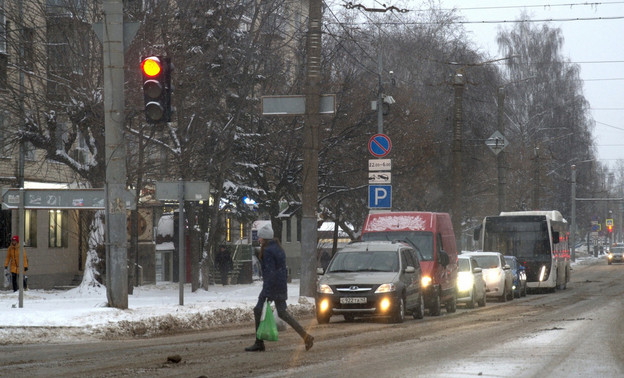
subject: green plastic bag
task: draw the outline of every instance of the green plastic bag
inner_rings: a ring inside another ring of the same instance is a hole
[[[278,341],[278,332],[275,319],[270,305],[267,299],[264,305],[260,323],[257,330],[256,337],[261,340],[270,341]]]

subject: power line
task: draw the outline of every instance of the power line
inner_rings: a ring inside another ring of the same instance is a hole
[[[598,121],[595,120],[596,123],[605,126],[621,131],[624,131],[624,128],[615,126],[605,123]]]
[[[583,21],[621,20],[619,19],[624,19],[624,16],[613,16],[609,17],[587,17],[565,18],[535,19],[507,20],[492,20],[470,21],[460,21],[462,20],[444,22],[446,24],[510,24],[527,22],[527,23],[550,22],[560,22]],[[441,22],[427,21],[418,21],[396,22],[387,21],[375,22],[371,20],[370,22],[362,21],[344,22],[345,24],[354,25],[364,25],[368,24],[393,26],[404,25],[404,26],[411,25],[439,25]]]

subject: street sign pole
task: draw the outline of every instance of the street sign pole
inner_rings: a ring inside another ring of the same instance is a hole
[[[179,270],[178,268],[179,276],[179,305],[184,305],[184,285],[186,276],[185,251],[184,224],[185,220],[184,213],[184,181],[181,180],[178,185],[179,195],[179,215],[178,219],[179,247]]]

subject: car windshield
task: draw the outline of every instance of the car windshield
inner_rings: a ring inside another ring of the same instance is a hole
[[[468,259],[465,259],[461,258],[463,259],[458,259],[458,271],[463,272],[470,272],[470,263]]]
[[[375,272],[398,272],[399,266],[398,255],[396,251],[363,251],[361,252],[338,252],[328,268],[328,272],[360,272],[364,271]]]
[[[433,235],[431,232],[421,231],[391,231],[385,232],[372,232],[362,234],[362,241],[390,241],[401,240],[410,244],[417,252],[418,256],[421,261],[433,261],[434,257],[433,252]]]
[[[611,250],[611,252],[616,253],[623,253],[624,251],[624,247],[612,247]]]
[[[498,268],[499,266],[500,260],[498,256],[494,256],[484,255],[482,256],[473,256],[474,258],[477,262],[478,266],[482,268],[483,269],[487,269]]]

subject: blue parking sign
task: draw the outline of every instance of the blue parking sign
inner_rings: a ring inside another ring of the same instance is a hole
[[[377,209],[386,208],[391,208],[392,200],[392,185],[369,185],[369,204],[368,208],[379,208]]]

